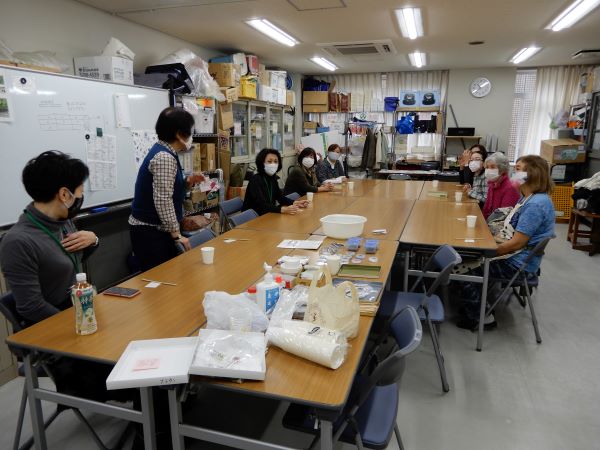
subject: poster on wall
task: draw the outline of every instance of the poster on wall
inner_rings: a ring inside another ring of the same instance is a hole
[[[6,83],[6,79],[4,73],[0,71],[0,121],[4,122],[8,122],[12,120],[11,115],[10,103],[7,90]]]
[[[425,90],[421,90],[418,94],[419,106],[426,107],[438,107],[440,104],[440,90],[431,89]]]
[[[399,97],[399,107],[414,107],[419,106],[419,101],[418,99],[419,91],[415,90],[401,90]]]

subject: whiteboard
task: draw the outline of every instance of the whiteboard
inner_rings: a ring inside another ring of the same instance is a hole
[[[84,208],[132,199],[138,169],[134,147],[133,131],[153,130],[160,111],[169,106],[168,90],[125,85],[70,76],[0,66],[0,185],[2,192],[0,211],[0,226],[15,223],[23,208],[32,200],[25,191],[21,181],[22,170],[28,160],[47,150],[58,150],[80,159],[90,166],[96,176],[93,181],[87,180],[84,186]],[[106,144],[96,152],[89,153],[93,142]],[[8,113],[1,108],[2,96],[6,96],[8,103]],[[93,160],[106,159],[101,163],[89,164],[91,155]],[[118,110],[120,124],[127,127],[116,127]],[[115,107],[115,97],[119,99],[120,109]],[[3,77],[5,94],[1,93]]]

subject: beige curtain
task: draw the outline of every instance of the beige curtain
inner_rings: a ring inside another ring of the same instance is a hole
[[[577,104],[580,91],[579,83],[581,74],[591,70],[591,66],[554,66],[537,68],[536,89],[532,112],[522,154],[540,154],[540,141],[552,138],[552,131],[550,127],[551,119],[562,110],[568,110],[571,105]]]

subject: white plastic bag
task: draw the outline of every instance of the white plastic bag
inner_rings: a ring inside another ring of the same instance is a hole
[[[281,327],[284,321],[289,321],[291,320],[296,309],[303,304],[306,305],[308,297],[308,287],[303,285],[299,285],[290,290],[283,290],[277,303],[271,315],[270,323],[269,327]]]
[[[354,285],[350,282],[344,282],[334,287],[332,283],[331,275],[326,266],[314,274],[313,279],[309,288],[307,310],[305,316],[305,321],[331,329],[340,331],[347,339],[351,339],[357,336],[358,332],[360,315],[360,308],[358,296]],[[321,277],[323,271],[326,278],[326,284],[322,287],[317,287],[317,282]],[[351,299],[345,295],[349,289],[351,293]]]
[[[207,318],[207,324],[206,328],[213,329],[230,330],[232,316],[240,316],[235,313],[241,310],[246,310],[251,317],[251,331],[264,332],[267,328],[269,323],[266,314],[259,308],[257,304],[248,298],[245,294],[233,295],[220,291],[210,291],[205,293],[203,304],[205,314]]]

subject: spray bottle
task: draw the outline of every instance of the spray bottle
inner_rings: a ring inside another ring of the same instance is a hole
[[[270,312],[276,304],[279,298],[281,286],[275,282],[274,278],[271,272],[272,268],[265,261],[264,266],[266,273],[263,280],[256,285],[256,297],[258,306],[265,312]]]

